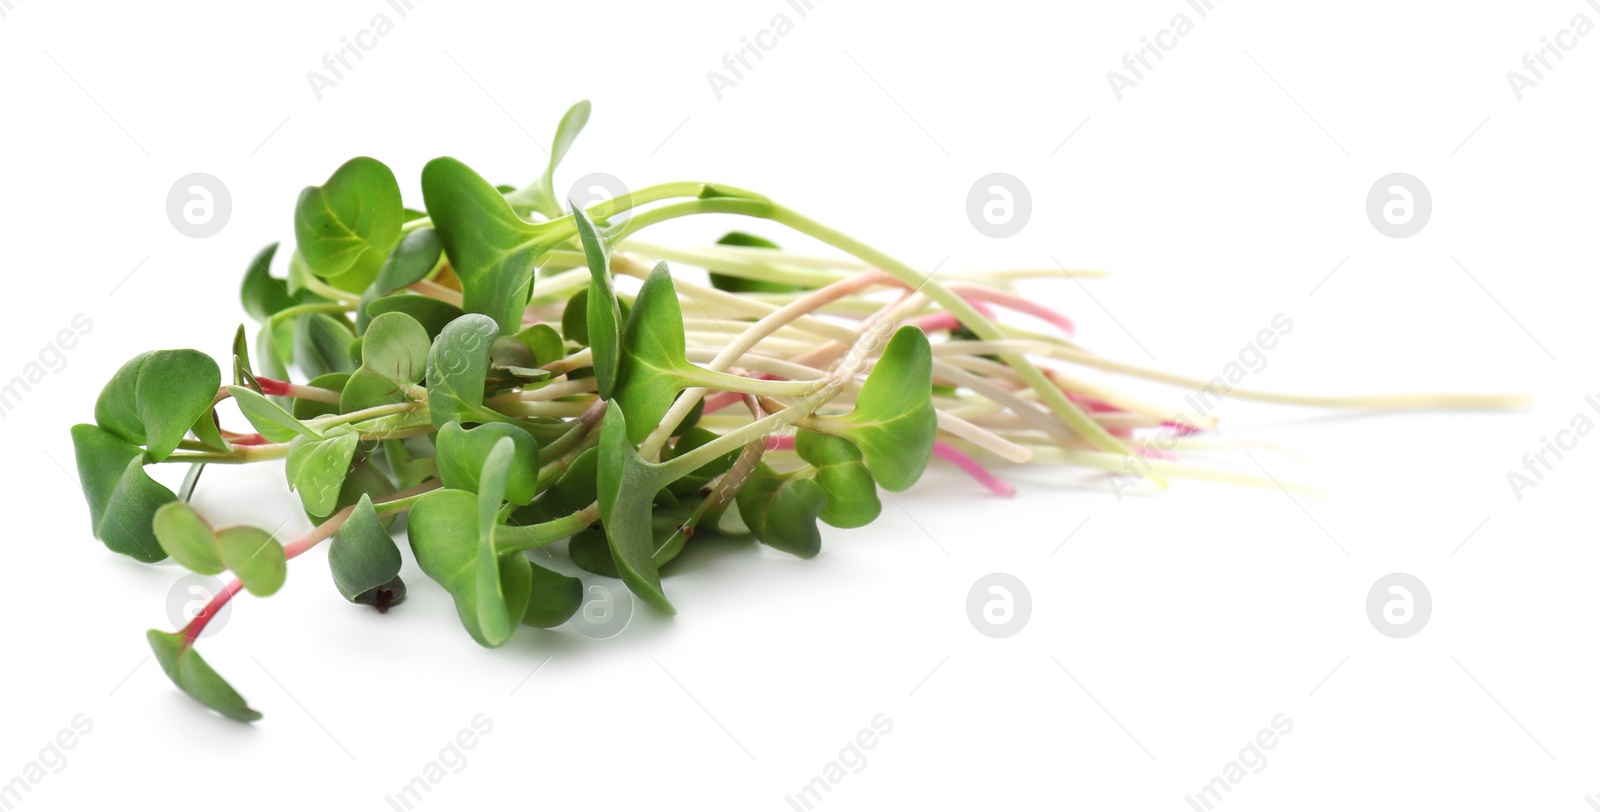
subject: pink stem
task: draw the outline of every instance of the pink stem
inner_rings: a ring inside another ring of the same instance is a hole
[[[257,377],[256,380],[260,386],[262,394],[272,396],[283,396],[289,394],[293,384],[286,382],[264,377]]]
[[[183,647],[191,646],[203,631],[207,624],[242,587],[242,582],[236,579],[229,583],[207,603],[200,613],[195,616],[183,631],[184,638]]]
[[[335,534],[354,510],[353,505],[336,513],[304,535],[283,546],[286,561],[293,559]],[[242,582],[236,577],[227,584],[183,630],[185,647],[192,645],[210,621],[242,588]],[[404,499],[439,488],[442,484],[436,479],[373,501],[377,504]]]
[[[234,445],[251,446],[268,444],[268,442],[263,436],[258,433],[249,433],[249,434],[234,432],[223,429],[221,432],[223,437],[230,443]]]
[[[976,305],[976,301],[986,301],[1012,310],[1030,315],[1054,325],[1069,337],[1075,336],[1076,325],[1066,316],[1053,309],[1015,295],[987,288],[966,285],[961,283],[949,284],[950,289]]]
[[[934,445],[934,454],[957,465],[970,476],[998,496],[1011,498],[1016,492],[1015,486],[999,478],[974,459],[942,441],[936,441]]]

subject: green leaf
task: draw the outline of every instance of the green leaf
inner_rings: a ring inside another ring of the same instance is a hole
[[[292,341],[287,353],[281,348],[277,340],[278,333],[288,330],[292,339],[292,326],[281,324],[275,325],[269,322],[262,325],[256,336],[257,355],[260,360],[262,373],[267,377],[283,380],[288,378],[287,365],[292,358]]]
[[[408,398],[399,385],[371,370],[363,367],[351,374],[343,387],[337,411],[348,413],[378,406],[405,403]]]
[[[177,563],[194,572],[214,576],[227,568],[218,547],[215,531],[190,505],[182,502],[172,502],[163,506],[154,513],[152,528],[163,550]]]
[[[647,603],[671,615],[675,610],[662,591],[658,568],[653,559],[651,508],[655,493],[666,484],[662,466],[646,462],[640,456],[629,439],[628,425],[620,403],[613,401],[606,411],[600,439],[597,478],[598,500],[608,543],[622,579],[631,591]]]
[[[483,596],[479,596],[479,558],[484,548],[481,537],[478,494],[451,489],[444,489],[426,494],[411,509],[408,519],[408,536],[418,564],[426,574],[451,593],[462,623],[474,640],[485,647],[498,647],[509,640],[511,629],[485,629],[480,620],[480,604],[489,605],[491,620],[499,616],[499,607],[503,607],[506,618],[522,618],[528,606],[532,578],[531,563],[521,552],[494,559],[499,582]]]
[[[561,334],[548,324],[540,323],[531,326],[516,334],[515,338],[528,348],[533,355],[535,366],[543,366],[566,357],[566,351]]]
[[[585,306],[585,319],[586,343],[591,347],[597,387],[601,398],[610,399],[618,371],[618,361],[621,350],[621,316],[609,267],[609,244],[597,230],[595,225],[581,208],[575,206],[572,215],[591,275]]]
[[[801,290],[801,286],[746,278],[713,272],[709,272],[710,281],[714,288],[734,293],[787,293]],[[778,250],[777,244],[763,238],[735,231],[727,233],[715,243],[721,245]]]
[[[328,553],[329,565],[336,587],[347,600],[355,602],[364,595],[388,584],[397,577],[402,564],[402,559],[396,544],[382,525],[369,496],[363,495],[351,514],[333,537]]]
[[[229,390],[242,414],[263,438],[274,443],[288,442],[299,435],[316,439],[321,436],[285,410],[264,396],[244,387],[230,385]]]
[[[562,216],[561,207],[554,193],[553,178],[554,172],[587,122],[590,114],[590,103],[586,99],[573,105],[561,119],[553,139],[546,168],[541,177],[527,187],[507,196],[512,205],[535,209],[552,218]]]
[[[224,565],[238,577],[246,590],[255,595],[264,597],[274,594],[284,583],[286,575],[286,555],[282,546],[266,530],[248,526],[233,526],[217,532],[215,538]]]
[[[590,290],[586,287],[580,289],[569,298],[562,312],[561,333],[566,340],[581,346],[589,346],[587,303]]]
[[[501,559],[495,547],[494,537],[516,450],[513,438],[507,435],[496,442],[485,460],[479,480],[477,494],[478,552],[475,567],[475,600],[480,629],[487,640],[503,640],[509,638],[523,612],[511,612],[501,589]],[[516,558],[526,560],[519,553]]]
[[[436,441],[438,473],[446,488],[480,493],[480,478],[492,452],[503,439],[511,439],[513,450],[503,499],[516,505],[527,505],[534,498],[539,466],[539,446],[531,435],[519,426],[506,423],[491,423],[464,430],[459,423],[449,423],[439,430]]]
[[[191,427],[190,431],[198,441],[210,448],[222,451],[229,451],[230,445],[222,438],[214,408],[208,408],[200,416]]]
[[[396,312],[382,314],[372,320],[361,342],[362,365],[351,376],[341,393],[340,411],[350,412],[381,405],[406,402],[409,398],[406,389],[422,379],[425,372],[430,341],[425,328],[411,316]]]
[[[167,557],[152,529],[153,515],[162,505],[177,501],[177,496],[144,473],[145,452],[134,444],[98,426],[78,423],[71,429],[80,483],[90,510],[94,535],[113,551],[147,563],[154,563]]]
[[[801,429],[796,435],[795,450],[802,459],[816,468],[814,479],[827,495],[827,503],[820,513],[821,520],[835,527],[850,528],[865,526],[877,518],[881,510],[876,484],[862,461],[862,453],[848,440]]]
[[[528,507],[514,514],[515,523],[526,525],[551,521],[577,512],[595,503],[598,497],[597,476],[599,453],[598,448],[590,448],[581,453],[569,463],[565,472]]]
[[[262,718],[260,713],[250,708],[242,697],[205,662],[184,637],[182,633],[170,633],[152,629],[147,632],[147,639],[158,662],[171,681],[186,693],[225,717],[239,722],[252,722]]]
[[[293,358],[301,370],[309,377],[317,377],[333,372],[353,372],[358,366],[358,357],[353,347],[356,340],[355,334],[347,322],[324,313],[308,313],[294,319],[293,344]]]
[[[522,624],[542,628],[557,627],[572,617],[583,604],[583,587],[580,579],[559,573],[530,562],[532,579],[530,600],[522,619]]]
[[[792,475],[779,475],[764,463],[760,463],[735,497],[741,518],[762,543],[803,558],[814,557],[820,550],[820,535],[816,522],[828,499],[822,488],[813,480]]]
[[[645,439],[664,418],[679,393],[688,386],[707,385],[727,387],[737,392],[744,379],[738,376],[710,371],[693,365],[687,359],[682,315],[677,295],[665,263],[659,263],[644,283],[629,314],[624,332],[613,397],[627,409],[631,442],[637,443]]]
[[[259,393],[260,388],[250,362],[248,337],[244,325],[240,324],[237,330],[232,346],[232,350],[234,358],[234,384],[250,387]]]
[[[296,304],[295,299],[290,295],[285,282],[270,275],[270,266],[279,244],[275,242],[258,251],[248,267],[241,286],[241,302],[246,312],[258,322],[265,322],[271,315]]]
[[[340,490],[339,497],[330,513],[320,516],[308,515],[314,523],[318,523],[335,513],[357,504],[363,496],[379,498],[393,494],[397,489],[392,480],[379,466],[371,455],[364,454],[358,446],[358,452]],[[387,526],[392,523],[393,517],[388,517],[382,522]]]
[[[443,254],[443,243],[434,229],[422,226],[405,235],[393,248],[379,270],[377,279],[365,289],[356,310],[357,334],[364,334],[373,315],[368,312],[369,305],[376,300],[425,279],[439,264]]]
[[[497,323],[499,333],[511,334],[520,329],[522,315],[532,292],[534,269],[539,256],[562,237],[548,224],[533,224],[520,219],[500,191],[459,161],[448,157],[431,160],[422,171],[422,187],[425,201],[453,269],[462,284],[465,312],[487,315]]]
[[[129,441],[146,447],[152,461],[160,461],[174,451],[192,426],[210,409],[221,383],[220,369],[210,357],[193,349],[147,352],[135,357],[118,370],[102,391],[95,406],[95,420],[100,426]]]
[[[651,274],[637,296],[628,320],[617,370],[614,399],[627,409],[630,429],[629,442],[635,444],[645,439],[663,419],[680,391],[689,385],[684,372],[687,366],[684,329],[680,307],[665,266],[661,263]]]
[[[334,512],[360,436],[348,427],[342,426],[331,431],[321,440],[298,436],[291,443],[286,465],[286,475],[291,488],[298,492],[306,510],[314,516],[326,516]]]
[[[398,487],[402,489],[411,488],[436,475],[437,469],[436,460],[429,453],[427,438],[418,437],[402,439],[391,439],[383,441],[384,450],[390,469],[398,480]]]
[[[859,393],[854,411],[847,415],[815,418],[807,427],[847,439],[861,451],[866,468],[880,485],[890,491],[904,491],[917,481],[931,458],[937,431],[937,418],[931,396],[931,350],[925,334],[915,327],[905,326],[896,331]]]
[[[414,318],[403,313],[391,312],[374,317],[362,342],[362,368],[370,370],[388,380],[401,385],[409,385],[422,380],[426,367],[430,345],[430,339],[424,327]]]
[[[420,227],[406,234],[395,246],[387,256],[372,287],[380,295],[385,295],[424,280],[438,264],[443,255],[444,245],[437,231],[429,227]]]
[[[431,340],[436,338],[446,325],[463,315],[464,311],[450,303],[415,293],[398,293],[377,298],[361,306],[369,318],[374,318],[385,313],[396,312],[409,315],[423,326]]]
[[[315,273],[341,289],[356,292],[362,291],[375,280],[380,268],[399,238],[404,215],[400,191],[393,173],[382,163],[372,158],[358,157],[340,166],[322,186],[303,189],[296,206],[295,227],[298,251]]]
[[[590,528],[573,535],[568,544],[568,554],[573,563],[586,571],[612,578],[622,578],[621,574],[612,556],[606,533],[601,528]]]
[[[489,370],[491,345],[498,334],[498,327],[492,318],[475,313],[470,313],[450,322],[434,341],[428,357],[427,374],[430,413],[434,427],[441,428],[449,422],[468,423],[503,422],[504,418],[483,406],[484,384]]]

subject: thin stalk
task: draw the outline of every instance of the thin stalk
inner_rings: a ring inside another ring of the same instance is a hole
[[[336,513],[308,532],[283,546],[286,560],[295,558],[334,535],[354,511],[353,505]],[[243,582],[235,578],[213,597],[183,630],[185,647],[192,645],[210,621],[232,597],[240,591]],[[442,486],[440,480],[432,480],[373,501],[374,508],[380,516],[401,512],[408,509],[423,495]]]
[[[513,525],[500,525],[495,530],[495,550],[501,554],[525,551],[548,545],[587,528],[599,519],[599,507],[597,503],[571,515],[540,524],[523,526]]]

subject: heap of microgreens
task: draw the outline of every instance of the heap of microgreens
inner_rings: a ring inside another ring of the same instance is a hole
[[[275,244],[251,262],[241,290],[245,310],[262,324],[253,353],[239,328],[228,386],[212,358],[191,349],[137,355],[114,375],[95,404],[95,423],[73,427],[77,461],[96,536],[114,551],[148,563],[170,558],[198,573],[235,577],[185,629],[147,634],[159,662],[179,688],[231,719],[260,717],[192,648],[205,626],[241,588],[265,597],[282,586],[288,560],[328,539],[333,582],[346,599],[385,611],[405,597],[391,518],[406,511],[409,543],[420,568],[451,594],[466,632],[485,647],[505,645],[518,626],[555,627],[570,618],[583,600],[580,581],[530,561],[525,552],[563,540],[573,565],[622,580],[644,603],[671,614],[660,573],[696,536],[741,535],[804,558],[819,551],[818,520],[842,529],[866,525],[881,511],[876,488],[899,491],[914,485],[933,455],[949,460],[998,493],[1011,491],[970,455],[1020,462],[1041,459],[1122,471],[1133,458],[1148,483],[1179,475],[1259,485],[1253,478],[1173,463],[1188,434],[1208,427],[1035,363],[1037,357],[1198,388],[1202,383],[1101,359],[1074,343],[1067,319],[1012,292],[1014,279],[1074,275],[1067,270],[925,275],[868,246],[752,192],[706,183],[666,183],[568,213],[553,194],[552,173],[589,117],[586,101],[562,118],[545,174],[524,189],[496,188],[454,158],[434,159],[421,173],[426,212],[405,209],[392,171],[376,160],[356,157],[298,199],[287,280],[269,275]],[[280,460],[315,529],[283,544],[260,528],[211,526],[187,503],[203,466]],[[662,248],[634,237],[656,223],[695,214],[732,214],[772,221],[839,249],[850,258],[803,257],[741,232],[696,250]],[[1509,406],[1506,398],[1425,396],[1303,400],[1313,404],[1382,407]],[[178,462],[192,466],[178,494],[146,475],[145,465]],[[1027,313],[1056,327],[1048,334],[996,323],[996,309]],[[254,431],[223,429],[213,407],[231,397]],[[710,285],[670,275],[664,261],[710,270]],[[613,285],[623,275],[643,280],[633,297]],[[1160,452],[1148,445],[1148,431],[1166,428]],[[1293,402],[1297,399],[1235,390],[1230,395]],[[289,383],[291,364],[308,382]]]

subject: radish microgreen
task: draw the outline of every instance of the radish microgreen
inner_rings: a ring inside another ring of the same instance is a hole
[[[334,588],[345,601],[386,612],[406,598],[400,528],[421,571],[450,595],[467,636],[487,648],[506,645],[521,626],[559,627],[578,611],[585,594],[579,577],[534,563],[528,551],[550,547],[575,568],[617,579],[659,613],[675,613],[665,576],[683,551],[707,536],[748,538],[799,558],[818,555],[824,544],[819,522],[841,528],[864,527],[882,512],[878,491],[911,488],[935,456],[950,461],[997,494],[1015,490],[976,458],[1018,463],[1047,457],[1115,471],[1134,459],[1152,484],[1174,475],[1277,488],[1266,478],[1169,462],[1204,425],[1065,376],[1052,367],[1071,363],[1183,385],[1197,382],[1100,359],[1071,340],[1071,321],[1017,294],[1017,279],[1084,275],[1066,271],[1015,271],[936,278],[758,194],[730,186],[688,182],[655,185],[583,208],[560,204],[553,175],[591,114],[585,101],[562,118],[544,173],[523,188],[494,186],[456,158],[437,158],[421,169],[424,212],[405,209],[393,171],[374,158],[353,158],[297,199],[292,250],[269,244],[248,263],[239,294],[243,310],[260,325],[252,344],[242,326],[232,338],[229,385],[212,357],[192,349],[138,354],[111,377],[93,407],[94,423],[71,428],[92,533],[114,552],[147,563],[169,558],[197,574],[232,573],[232,579],[183,630],[147,634],[156,658],[177,687],[228,718],[251,722],[261,716],[193,650],[208,622],[241,591],[270,596],[285,582],[289,561],[326,540]],[[202,466],[277,463],[316,527],[288,540],[251,526],[214,528],[190,502]],[[841,252],[832,258],[795,253],[740,230],[702,248],[659,248],[639,236],[660,223],[700,215],[740,216],[782,226]],[[1513,407],[1517,398],[1435,396],[1340,399],[1339,405],[1374,408]],[[189,465],[181,497],[148,475],[148,465]],[[995,322],[990,304],[1041,319],[1048,333]],[[231,398],[248,425],[223,425],[214,406]],[[1294,403],[1297,398],[1234,389],[1231,396]],[[1152,455],[1151,437],[1178,435]]]

